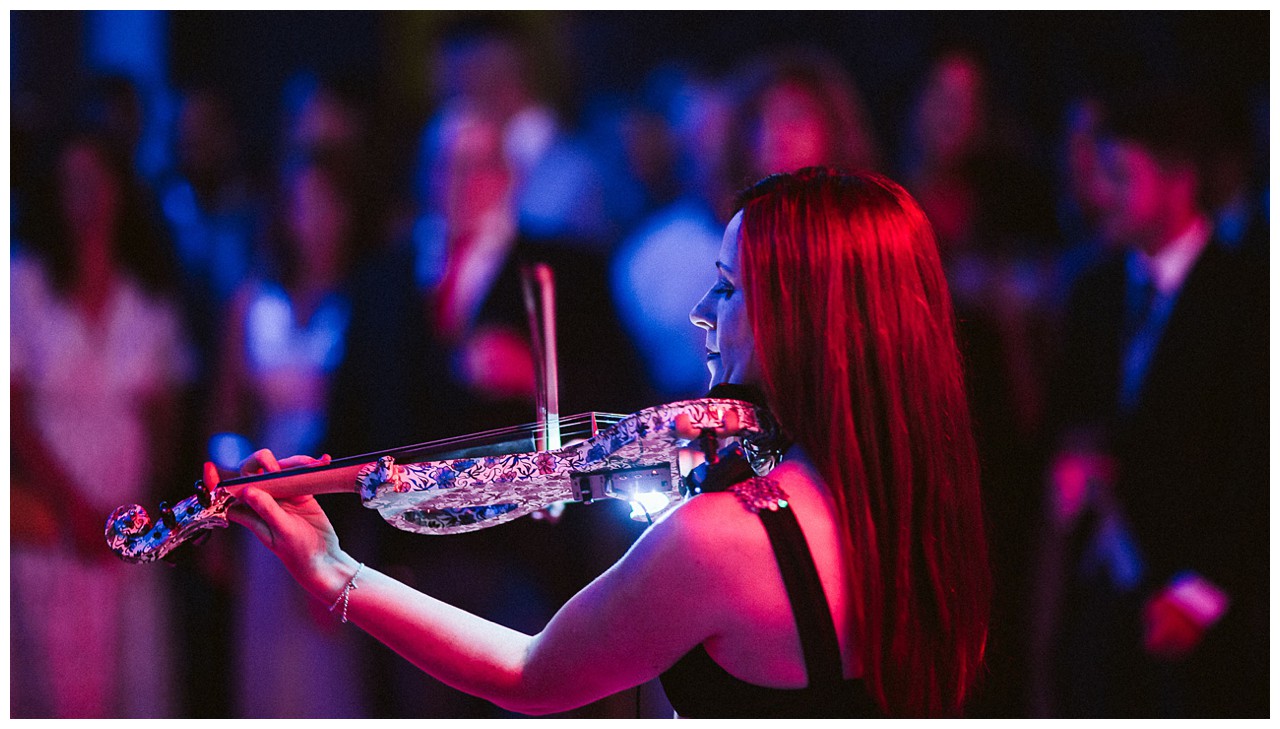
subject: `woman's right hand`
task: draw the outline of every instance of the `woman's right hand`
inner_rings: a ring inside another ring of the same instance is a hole
[[[338,539],[329,520],[313,496],[274,497],[258,485],[247,485],[232,491],[239,503],[231,508],[228,515],[231,520],[246,527],[269,549],[278,557],[294,578],[305,588],[314,593],[328,590],[323,580],[324,568],[331,565],[341,552]],[[264,449],[253,454],[240,465],[239,473],[243,476],[328,464],[330,460],[328,454],[318,459],[303,455],[293,456],[277,461],[271,451]],[[204,466],[204,481],[211,489],[221,480],[216,465],[207,462]]]

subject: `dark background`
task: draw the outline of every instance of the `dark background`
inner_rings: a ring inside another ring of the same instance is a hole
[[[1269,189],[1269,12],[484,12],[431,11],[261,12],[149,11],[134,13],[17,11],[10,14],[12,184],[17,187],[44,162],[37,150],[72,120],[93,76],[118,71],[135,78],[143,92],[154,169],[164,169],[178,90],[213,85],[230,100],[252,175],[269,178],[285,125],[284,92],[289,81],[305,70],[335,82],[368,113],[372,146],[370,164],[386,197],[404,196],[414,172],[423,125],[433,116],[432,49],[443,35],[468,24],[498,23],[518,29],[534,49],[534,81],[559,109],[569,132],[586,129],[594,99],[638,96],[654,69],[673,61],[718,80],[731,77],[745,61],[773,48],[808,45],[833,55],[855,79],[886,161],[904,158],[908,115],[933,61],[942,51],[960,46],[985,60],[996,107],[1027,140],[1023,150],[1046,178],[1053,177],[1067,104],[1101,86],[1125,87],[1138,82],[1172,82],[1248,108],[1256,188]],[[1021,673],[1002,675],[975,715],[1026,716]],[[184,700],[188,715],[227,715],[226,687],[192,681]],[[1027,499],[1010,499],[1004,523],[1024,527]],[[639,713],[640,694],[624,701],[621,714]],[[1006,599],[1010,611],[1023,611],[1022,594]],[[985,352],[979,339],[973,357],[981,366]]]
[[[280,123],[280,92],[288,78],[303,69],[342,79],[371,106],[382,156],[390,164],[405,159],[430,109],[428,48],[443,31],[476,15],[522,28],[542,58],[537,79],[570,115],[593,95],[636,88],[652,68],[664,61],[684,61],[717,76],[732,71],[736,64],[769,48],[803,43],[819,47],[843,60],[860,87],[882,143],[893,157],[909,102],[935,53],[954,44],[979,51],[989,64],[1001,106],[1014,110],[1038,139],[1054,137],[1065,101],[1099,79],[1120,84],[1133,79],[1179,80],[1266,106],[1269,71],[1269,15],[1265,12],[864,11],[860,12],[592,12],[323,11],[180,11],[161,13],[157,37],[111,41],[160,44],[157,55],[169,59],[157,73],[175,87],[204,82],[225,88],[234,100],[253,163],[265,165]],[[19,108],[34,125],[56,124],[73,106],[78,80],[96,69],[89,63],[86,12],[11,12],[11,100],[39,96],[36,109]]]

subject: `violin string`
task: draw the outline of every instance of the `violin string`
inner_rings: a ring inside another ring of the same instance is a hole
[[[482,432],[451,437],[403,447],[336,459],[323,466],[311,467],[310,471],[327,470],[376,461],[384,456],[401,457],[408,453],[445,453],[451,450],[460,450],[471,446],[492,445],[517,441],[523,438],[531,438],[541,431],[542,425],[532,423],[494,429]],[[600,430],[617,423],[627,416],[611,413],[590,412],[564,417],[560,422],[563,441],[590,437]],[[221,485],[228,486],[256,482],[294,475],[295,471],[281,471],[224,480]]]

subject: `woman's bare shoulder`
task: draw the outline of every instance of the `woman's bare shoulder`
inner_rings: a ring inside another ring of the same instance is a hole
[[[757,515],[732,491],[701,494],[682,504],[663,517],[661,531],[673,538],[687,541],[691,546],[701,544],[718,548],[744,540],[750,544],[766,537]],[[794,494],[805,497],[819,485],[810,469],[801,464],[782,463],[765,478],[774,483],[786,495]]]
[[[665,549],[679,564],[675,569],[696,581],[704,588],[711,588],[721,594],[735,594],[734,586],[742,582],[743,566],[771,558],[771,549],[767,535],[757,515],[750,511],[731,491],[697,495],[670,512],[653,530],[652,537],[663,542]]]
[[[759,520],[731,492],[702,493],[688,500],[669,513],[663,521],[663,530],[673,538],[686,542],[688,546],[704,545],[710,547],[720,546],[741,536],[745,527]]]
[[[685,575],[705,585],[721,582],[725,584],[740,582],[744,566],[772,560],[772,547],[759,517],[733,492],[700,493],[661,517],[633,547],[634,551],[644,554],[652,561],[662,563],[664,571]],[[811,469],[802,464],[790,464],[783,462],[767,476],[791,499],[813,503],[823,492]],[[816,504],[806,503],[803,510],[810,513]]]

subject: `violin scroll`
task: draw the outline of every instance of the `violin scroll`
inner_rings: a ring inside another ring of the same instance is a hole
[[[197,482],[194,495],[180,501],[172,506],[162,503],[160,509],[161,518],[155,521],[141,505],[133,504],[119,507],[108,517],[105,527],[105,535],[108,546],[123,560],[134,563],[144,563],[162,559],[180,545],[194,538],[207,529],[228,527],[226,513],[233,499],[229,492],[222,488],[209,489],[201,482]]]
[[[117,508],[108,519],[106,532],[109,541],[113,534],[121,538],[130,538],[144,533],[150,526],[151,519],[146,510],[141,505],[133,504]]]

